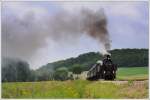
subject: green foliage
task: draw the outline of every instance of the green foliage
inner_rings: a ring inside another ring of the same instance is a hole
[[[17,76],[16,74],[17,78],[17,81],[25,81],[23,82],[28,81],[29,76],[30,72],[30,71],[28,63],[24,62],[18,62],[17,67],[16,65],[16,70]]]
[[[71,70],[74,74],[80,74],[82,72],[82,68],[81,65],[77,64],[74,64]]]
[[[110,51],[112,55],[112,60],[117,64],[118,64],[119,67],[131,67],[136,66],[134,67],[148,66],[148,49],[117,49]]]
[[[98,53],[93,52],[89,52],[89,53],[82,54],[75,58],[71,58],[64,60],[59,61],[51,63],[49,63],[43,66],[36,70],[32,70],[29,68],[29,64],[26,62],[21,60],[15,59],[2,58],[2,82],[7,82],[26,81],[46,81],[55,79],[58,80],[66,80],[67,78],[67,74],[70,70],[71,71],[76,74],[80,74],[82,72],[80,71],[85,71],[89,70],[92,66],[92,65],[96,63],[97,60],[102,60],[102,55],[101,55]],[[148,49],[117,49],[109,51],[111,53],[111,57],[114,63],[118,65],[118,67],[135,67],[148,66]],[[122,76],[123,74],[126,76],[130,75],[134,76],[133,78],[137,77],[137,75],[132,75],[133,74],[139,73],[142,72],[148,73],[148,69],[146,72],[146,69],[142,69],[134,68],[138,70],[131,71],[133,70],[120,69],[117,74],[119,79],[123,79],[127,77]],[[143,76],[146,74],[142,75],[142,76],[146,77],[148,76]],[[139,76],[140,79],[142,77],[140,76]],[[66,68],[61,68],[64,67]],[[124,70],[123,72],[121,71]]]
[[[57,80],[61,80],[61,81],[69,79],[68,78],[68,72],[67,68],[64,67],[56,69],[55,73],[54,74],[54,79]]]
[[[4,64],[3,62],[2,67],[2,82],[8,82],[21,81],[19,82],[25,81],[29,81],[30,77],[29,79],[30,75],[30,71],[29,64],[26,62],[21,60],[15,59],[7,59],[6,58],[2,60],[6,60],[8,62]]]
[[[131,67],[136,66],[134,67],[148,66],[148,49],[116,49],[109,51],[111,53],[111,57],[114,63],[118,65],[118,67]],[[70,70],[68,71],[72,71],[73,66],[79,65],[78,66],[82,67],[82,70],[85,71],[90,69],[92,65],[96,63],[97,60],[102,60],[102,55],[97,52],[98,53],[93,52],[89,52],[89,53],[82,54],[75,58],[71,58],[64,60],[59,61],[52,63],[50,63],[45,66],[41,67],[42,68],[50,69],[53,68],[55,70],[60,67],[64,66]]]
[[[53,74],[52,70],[48,70],[45,68],[44,68],[40,70],[35,70],[34,73],[35,71],[35,75],[34,80],[37,81],[41,81],[52,80],[53,78]]]

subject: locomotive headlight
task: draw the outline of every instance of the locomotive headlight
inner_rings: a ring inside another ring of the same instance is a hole
[[[106,73],[104,70],[104,75]]]

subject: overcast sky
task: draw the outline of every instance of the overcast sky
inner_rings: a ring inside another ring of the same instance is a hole
[[[107,28],[110,36],[111,42],[111,49],[124,48],[148,48],[148,34],[149,36],[148,29],[148,2],[3,2],[2,5],[2,56],[15,57],[25,60],[29,62],[31,68],[35,69],[47,63],[72,57],[75,57],[81,54],[89,52],[100,52],[101,50],[100,44],[94,39],[84,34],[83,34],[78,37],[65,38],[61,38],[61,41],[57,40],[53,40],[47,37],[51,37],[45,30],[49,29],[47,25],[47,19],[52,16],[56,14],[57,12],[65,10],[71,13],[77,12],[82,8],[88,8],[94,11],[99,10],[97,9],[103,8],[105,12],[106,16],[108,20],[108,26]],[[25,39],[26,36],[29,39]],[[13,48],[15,44],[16,48]],[[66,37],[68,36],[63,36]]]

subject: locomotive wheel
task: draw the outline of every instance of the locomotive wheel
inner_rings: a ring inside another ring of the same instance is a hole
[[[106,77],[105,75],[105,80],[114,80],[114,77],[111,75],[107,75]]]

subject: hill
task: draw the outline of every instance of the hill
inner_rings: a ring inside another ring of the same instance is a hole
[[[141,67],[148,66],[148,49],[116,49],[109,51],[111,53],[111,57],[114,63],[118,65],[118,67]],[[52,70],[52,69],[56,70],[57,68],[64,67],[69,68],[67,69],[72,70],[72,67],[77,65],[81,67],[83,71],[88,70],[90,69],[93,64],[95,64],[97,60],[102,60],[102,55],[97,52],[91,52],[83,54],[82,54],[77,57],[73,58],[71,58],[64,60],[56,61],[58,62],[48,63],[48,64],[43,66],[36,70],[39,70],[37,71]]]
[[[96,63],[98,59],[99,60],[102,60],[102,55],[101,55],[97,52],[90,52],[88,53],[82,54],[77,57],[64,60],[56,61],[58,62],[49,63],[43,66],[36,70],[31,70],[29,65],[28,62],[23,61],[19,59],[13,59],[3,58],[2,61],[2,82],[18,82],[33,81],[37,81],[56,80],[65,80],[72,79],[72,75],[74,74],[79,74],[83,71],[86,71],[90,69],[92,65]],[[112,61],[116,64],[121,68],[124,67],[132,68],[133,67],[148,67],[148,49],[117,49],[109,51],[111,53]],[[136,73],[136,69],[135,71],[134,69],[133,73]],[[141,72],[142,70],[138,71],[137,72]]]

